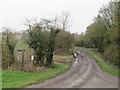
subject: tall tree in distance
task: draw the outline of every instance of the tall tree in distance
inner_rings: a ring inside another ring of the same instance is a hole
[[[74,40],[74,34],[71,34],[68,30],[68,29],[70,26],[71,22],[70,13],[68,12],[63,12],[59,18],[58,22],[59,20],[59,25],[61,28],[61,29],[56,38],[56,40],[55,44],[56,48],[65,48],[70,49],[68,48],[72,47]]]
[[[63,30],[67,30],[69,28],[71,21],[70,20],[70,16],[69,12],[63,12],[61,16],[61,22],[60,22]]]
[[[120,62],[119,56],[118,53],[119,43],[120,45],[119,29],[120,24],[119,23],[120,15],[119,11],[120,13],[119,5],[120,3],[118,2],[109,2],[108,5],[104,6],[100,9],[98,14],[96,18],[95,16],[93,23],[87,27],[87,30],[84,36],[83,35],[84,39],[84,43],[85,47],[93,47],[93,46],[97,48],[99,52],[101,52],[103,54],[106,61],[107,62],[111,63],[118,66],[118,62]]]

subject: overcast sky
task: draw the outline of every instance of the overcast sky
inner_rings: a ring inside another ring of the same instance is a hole
[[[109,1],[110,0],[0,0],[0,29],[1,31],[2,27],[7,27],[17,31],[21,30],[25,30],[27,27],[25,26],[26,20],[27,19],[37,18],[39,19],[44,17],[51,18],[55,17],[57,13],[57,15],[59,15],[64,11],[68,11],[70,13],[71,21],[72,19],[71,27],[69,29],[70,32],[75,33],[75,32],[80,33],[85,31],[87,26],[91,24],[93,22],[93,18],[97,15],[100,8],[101,7]]]

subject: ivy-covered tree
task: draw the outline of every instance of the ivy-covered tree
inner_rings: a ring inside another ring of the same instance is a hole
[[[55,44],[55,40],[56,36],[60,30],[59,28],[55,27],[53,23],[55,21],[46,19],[40,19],[42,20],[33,24],[31,24],[31,22],[27,20],[28,22],[29,29],[27,30],[28,32],[28,37],[29,37],[27,41],[27,42],[32,49],[33,47],[33,49],[35,52],[35,56],[36,66],[43,65],[44,60],[48,61],[46,62],[46,66],[50,65],[51,64],[52,64],[53,55]]]
[[[14,33],[9,29],[7,28],[6,27],[2,33],[2,67],[5,68],[9,68],[7,67],[11,66],[11,63],[12,65],[15,61],[14,56],[14,52],[17,41],[15,33]]]
[[[55,39],[60,30],[59,28],[51,27],[50,30],[50,36],[48,46],[47,60],[47,65],[51,65],[52,63],[53,58],[53,54],[55,46]]]
[[[29,27],[27,31],[28,31],[28,37],[27,42],[29,46],[29,47],[33,49],[35,53],[35,65],[37,66],[42,65],[42,64],[44,60],[45,53],[46,49],[45,51],[46,47],[46,41],[47,43],[46,38],[44,34],[46,31],[46,35],[48,33],[44,28],[42,23],[44,22],[42,21],[41,20],[38,24],[37,22],[33,24],[31,24],[31,22],[27,20],[28,21],[28,25]]]

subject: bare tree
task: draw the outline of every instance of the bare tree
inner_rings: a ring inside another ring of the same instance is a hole
[[[71,19],[70,21],[70,16],[69,12],[63,12],[61,16],[61,22],[62,28],[63,30],[67,30],[70,25]]]

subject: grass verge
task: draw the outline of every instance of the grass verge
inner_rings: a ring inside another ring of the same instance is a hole
[[[6,70],[2,71],[2,88],[19,88],[24,87],[28,85],[40,82],[43,82],[48,79],[52,78],[68,69],[70,67],[61,63],[55,62],[53,63],[54,67],[55,68],[49,69],[47,69],[43,72],[36,73],[32,73],[17,71],[10,71]]]
[[[2,70],[0,70],[0,90],[2,89]]]
[[[117,73],[120,72],[120,69],[119,71],[117,67],[116,69],[116,67],[112,65],[107,65],[109,64],[105,63],[104,59],[98,54],[94,51],[88,51],[88,55],[89,54],[94,58],[101,68],[102,69],[107,72],[113,75],[120,77],[120,75]]]

